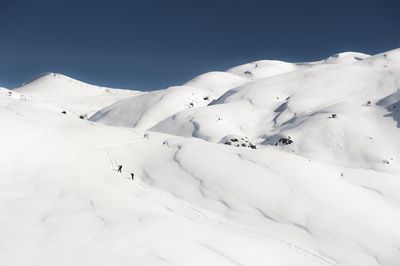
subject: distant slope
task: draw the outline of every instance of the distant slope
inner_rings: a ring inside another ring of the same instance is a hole
[[[297,69],[297,65],[292,63],[282,62],[284,61],[270,60],[262,60],[249,63],[245,64],[228,69],[227,72],[246,78],[253,80],[256,80],[269,77],[287,72],[289,72]]]
[[[369,57],[371,56],[363,53],[351,52],[342,52],[344,53],[339,53],[331,56],[323,61],[324,64],[351,64],[356,63]]]
[[[198,76],[183,85],[186,87],[192,87],[203,90],[210,93],[211,100],[213,100],[219,97],[224,94],[228,90],[233,88],[247,83],[250,81],[248,77],[241,77],[237,75],[231,73],[223,72],[209,72]]]
[[[258,79],[290,71],[296,68],[294,64],[275,61],[269,61],[265,60],[243,65],[230,69],[226,72],[211,72],[198,76],[181,86],[172,87],[135,98],[126,99],[107,107],[91,116],[90,120],[106,124],[127,127],[137,127],[141,129],[148,129],[169,116],[185,110],[190,110],[197,107],[205,106],[212,102],[231,89],[244,85]]]
[[[249,80],[229,73],[219,72],[211,72],[199,76],[188,82],[182,86],[176,86],[142,95],[138,97],[134,97],[122,100],[110,106],[104,108],[90,117],[90,120],[106,124],[127,127],[136,127],[142,129],[148,129],[169,116],[181,111],[207,105],[228,90],[232,88],[249,82]]]
[[[131,96],[140,94],[140,92],[125,90],[114,89],[87,84],[60,74],[54,73],[49,73],[37,78],[32,81],[17,88],[14,91],[21,93],[32,99],[47,102],[52,102],[69,111],[76,113],[89,114],[103,107],[111,104],[118,100]]]
[[[199,106],[206,106],[210,101],[210,93],[193,87],[178,86],[159,91],[151,92],[138,96],[136,96],[121,100],[111,105],[100,110],[90,117],[90,120],[114,126],[131,127],[141,129],[148,129],[167,117],[181,111]]]
[[[370,57],[354,53],[341,54],[313,64],[300,66],[294,71],[259,79],[228,91],[209,106],[177,113],[154,126],[151,130],[187,137],[193,136],[217,143],[227,135],[246,136],[261,147],[278,144],[280,138],[290,136],[294,142],[287,148],[306,157],[347,165],[347,162],[357,162],[357,166],[391,171],[395,168],[400,170],[400,160],[392,161],[398,158],[400,147],[400,139],[391,137],[398,134],[398,102],[398,92],[400,88],[400,50],[394,50],[386,53]],[[389,169],[383,162],[394,163]],[[336,119],[329,118],[336,113]]]
[[[136,98],[125,99],[102,109],[90,117],[91,120],[109,125],[147,129],[168,117],[183,111],[187,110],[192,113],[193,108],[205,106],[225,94],[225,97],[234,91],[232,89],[240,87],[258,80],[266,79],[274,76],[296,71],[304,71],[309,68],[317,65],[332,64],[351,64],[369,57],[369,55],[351,52],[347,52],[334,55],[325,60],[315,62],[294,64],[275,60],[262,60],[245,64],[231,68],[224,72],[209,72],[194,78],[183,85],[173,87]],[[178,125],[178,127],[185,127],[185,125]],[[205,101],[199,100],[202,98],[206,99]]]
[[[26,96],[18,92],[14,91],[1,87],[0,88],[0,96],[5,97],[9,97],[15,99],[26,99]]]

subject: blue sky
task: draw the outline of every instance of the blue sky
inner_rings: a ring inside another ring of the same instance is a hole
[[[320,59],[341,51],[358,51],[373,54],[400,47],[400,1],[392,0],[297,0],[262,1],[254,0],[205,0],[201,1],[157,0],[114,0],[110,1],[72,0],[25,0],[0,0],[0,86],[12,88],[45,72],[59,72],[90,83],[107,86],[147,90],[158,89],[184,82],[201,73],[214,70],[222,70],[238,64],[261,59],[278,59],[290,61],[307,61]]]

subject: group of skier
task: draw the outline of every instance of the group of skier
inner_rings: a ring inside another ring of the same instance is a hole
[[[121,173],[122,173],[122,168],[123,166],[122,165],[118,165],[118,167],[117,171]],[[131,179],[134,180],[134,173],[130,173]]]

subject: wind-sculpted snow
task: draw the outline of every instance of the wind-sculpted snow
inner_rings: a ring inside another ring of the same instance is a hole
[[[149,184],[158,182],[159,175],[155,175],[150,171],[165,166],[163,178],[167,184],[169,178],[181,177],[191,182],[193,177],[179,166],[179,154],[174,161],[175,150],[168,148],[152,161],[164,158],[147,171],[146,167],[139,167],[134,146],[151,143],[148,148],[139,151],[143,159],[148,158],[154,150],[163,147],[162,140],[167,136],[161,135],[155,141],[144,138],[142,133],[97,125],[90,122],[41,108],[32,99],[11,107],[14,112],[10,114],[1,104],[0,113],[1,122],[7,125],[0,133],[2,167],[0,169],[0,189],[1,204],[0,237],[5,245],[0,245],[0,257],[3,265],[133,265],[243,265],[263,265],[268,262],[278,265],[334,265],[332,261],[319,254],[316,250],[298,245],[283,238],[262,234],[251,228],[232,222],[227,218],[188,201],[177,195],[186,195],[190,190],[190,186],[170,180],[171,191],[165,191]],[[123,173],[115,171],[116,164],[123,164]],[[130,179],[129,172],[136,173],[135,181]]]
[[[378,265],[377,260],[383,265],[395,265],[400,258],[400,254],[397,248],[400,243],[400,233],[396,228],[400,221],[399,190],[396,195],[390,196],[390,192],[378,188],[379,192],[373,191],[374,184],[381,186],[385,182],[394,182],[399,189],[398,175],[390,175],[362,170],[357,171],[323,164],[270,148],[259,150],[240,149],[224,145],[210,144],[204,142],[172,138],[162,142],[161,136],[151,134],[146,141],[126,146],[114,147],[109,150],[120,163],[138,172],[145,182],[154,187],[158,187],[201,208],[211,210],[233,221],[266,236],[283,239],[306,250],[318,251],[342,265]],[[361,177],[366,173],[370,182],[367,187]],[[145,148],[149,157],[142,156]],[[161,162],[155,167],[153,161]]]
[[[58,74],[44,76],[17,90],[0,89],[0,240],[0,262],[6,266],[101,265],[220,265],[389,266],[400,266],[400,114],[400,49],[371,56],[358,53],[341,53],[320,61],[307,63],[290,63],[264,60],[238,66],[223,72],[210,72],[195,78],[184,85],[147,93],[123,91],[94,87]],[[80,113],[93,114],[88,120]]]
[[[261,147],[268,145],[276,145],[282,136],[290,136],[293,142],[290,146],[282,148],[310,158],[346,166],[352,165],[390,172],[400,170],[399,159],[400,139],[392,137],[398,134],[397,124],[398,116],[396,109],[399,102],[384,103],[383,99],[397,93],[400,87],[400,62],[398,58],[399,50],[390,52],[349,63],[319,64],[316,63],[293,71],[254,81],[228,91],[210,105],[177,113],[154,126],[151,130],[187,137],[197,137],[213,142],[217,142],[227,135],[233,134],[247,137]],[[391,161],[391,166],[387,168],[386,161]],[[386,117],[393,117],[392,121]]]

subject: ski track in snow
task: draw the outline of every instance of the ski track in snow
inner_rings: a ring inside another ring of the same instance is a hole
[[[178,204],[185,209],[190,211],[194,213],[199,217],[203,218],[211,223],[223,226],[230,228],[234,230],[238,230],[247,233],[251,235],[258,236],[275,241],[279,244],[284,246],[292,250],[305,256],[311,257],[319,263],[319,264],[329,266],[335,266],[339,265],[327,258],[310,250],[300,247],[290,242],[270,235],[266,235],[255,231],[241,225],[229,223],[230,222],[223,221],[213,216],[202,211],[185,201],[170,193],[164,191],[160,189],[155,189],[154,187],[150,187],[144,183],[140,182],[136,177],[133,182],[141,188],[151,192],[156,193],[164,198],[172,200]],[[145,141],[142,137],[141,139],[136,139],[129,141],[115,143],[104,145],[98,146],[103,150],[107,156],[111,164],[112,170],[116,170],[115,166],[118,165],[117,161],[107,150],[107,148],[140,142]],[[243,265],[236,262],[233,262],[237,265]],[[126,177],[124,178],[130,179],[130,177]],[[122,175],[124,172],[122,170]]]

